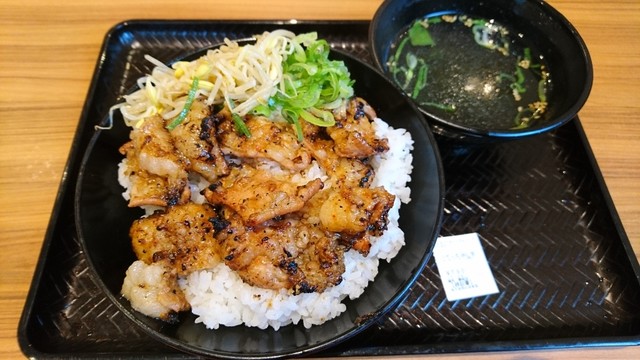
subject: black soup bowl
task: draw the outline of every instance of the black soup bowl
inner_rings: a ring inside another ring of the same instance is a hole
[[[135,259],[127,232],[133,221],[142,215],[141,211],[129,208],[121,195],[124,189],[118,184],[117,169],[122,158],[117,149],[128,140],[130,129],[117,120],[111,130],[96,130],[82,162],[75,195],[75,216],[78,234],[94,277],[108,299],[135,324],[155,339],[180,351],[206,357],[235,358],[272,358],[309,354],[331,347],[356,335],[394,308],[403,300],[430,257],[431,251],[441,225],[444,191],[443,171],[435,140],[418,109],[377,70],[346,54],[332,51],[331,58],[345,61],[355,82],[354,87],[356,95],[366,99],[376,111],[378,116],[394,127],[403,128],[410,132],[414,141],[412,179],[410,183],[412,202],[401,207],[400,226],[404,232],[406,244],[390,263],[380,262],[378,275],[359,298],[345,301],[346,311],[339,316],[320,325],[307,329],[302,324],[285,326],[276,331],[271,328],[264,330],[244,326],[222,327],[216,330],[206,329],[204,325],[195,323],[195,316],[189,313],[181,313],[178,324],[170,324],[143,315],[135,311],[120,293],[126,270]],[[204,54],[203,51],[185,58],[189,60]]]
[[[386,0],[379,7],[370,25],[369,39],[374,59],[378,67],[417,104],[428,120],[434,133],[465,142],[488,143],[498,140],[512,139],[538,134],[558,127],[574,118],[586,101],[591,89],[593,78],[592,64],[586,45],[576,30],[566,18],[543,0]],[[412,38],[409,42],[402,44],[403,38]],[[416,25],[415,21],[421,21],[421,26]]]

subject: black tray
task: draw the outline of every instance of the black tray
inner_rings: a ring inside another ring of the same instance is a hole
[[[362,334],[321,355],[379,355],[535,349],[562,347],[640,344],[640,268],[615,210],[580,123],[577,119],[550,133],[526,139],[485,146],[465,146],[439,137],[438,142],[444,164],[446,183],[445,217],[441,235],[478,232],[500,290],[499,294],[452,302],[446,300],[433,257],[406,299],[398,308]],[[32,358],[190,358],[149,338],[111,304],[93,281],[76,235],[73,214],[73,194],[80,161],[95,125],[103,119],[111,105],[144,74],[153,66],[142,58],[146,53],[166,62],[197,49],[221,42],[224,37],[242,38],[284,26],[298,33],[316,31],[335,47],[370,61],[367,39],[368,21],[327,22],[305,21],[131,21],[117,25],[106,36],[77,130],[18,331],[18,337],[23,353]]]

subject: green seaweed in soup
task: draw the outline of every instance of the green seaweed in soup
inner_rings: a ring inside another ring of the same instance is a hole
[[[524,128],[544,119],[551,85],[551,78],[541,56],[537,55],[533,47],[525,43],[522,34],[511,35],[508,29],[493,21],[462,15],[443,15],[416,20],[396,41],[387,66],[397,84],[422,107],[428,108],[436,115],[451,122],[473,127],[495,129],[511,129]]]

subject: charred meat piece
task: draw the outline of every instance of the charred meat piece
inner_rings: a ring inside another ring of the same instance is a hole
[[[165,212],[157,212],[147,217],[135,220],[130,229],[130,235],[133,249],[138,259],[143,261],[147,264],[161,263],[171,269],[174,274],[185,275],[195,271],[210,268],[221,261],[218,252],[218,247],[214,238],[217,214],[212,206],[205,204],[188,203],[167,208]]]
[[[246,227],[238,215],[228,208],[224,213],[229,225],[225,231],[218,233],[217,237],[221,245],[225,263],[232,269],[246,282],[254,286],[276,290],[283,289],[292,290],[294,294],[308,292],[322,292],[328,287],[340,284],[344,270],[343,246],[338,243],[336,237],[305,221],[293,215],[269,222],[258,227]]]
[[[316,194],[323,186],[322,180],[316,179],[302,185],[298,185],[291,179],[291,175],[287,173],[278,174],[270,169],[257,169],[245,164],[232,170],[230,174],[206,189],[204,195],[209,202],[215,204],[226,204],[240,215],[248,226],[255,226],[273,218],[301,210],[310,198]]]
[[[363,188],[357,187],[348,189],[342,188],[332,192],[322,204],[319,211],[320,222],[323,228],[329,231],[343,234],[347,246],[352,247],[366,256],[370,250],[369,235],[379,236],[386,228],[388,221],[388,213],[395,200],[395,196],[390,194],[383,188]]]
[[[339,114],[336,118],[336,122],[335,126],[327,128],[327,133],[335,141],[335,152],[342,157],[353,158],[361,158],[370,156],[388,150],[388,144],[386,139],[377,139],[371,122],[376,116],[375,112],[370,105],[360,98],[352,98],[349,102],[345,114]]]
[[[128,269],[122,287],[121,292],[130,302],[134,309],[152,317],[158,318],[171,323],[176,323],[178,320],[178,313],[189,310],[190,306],[178,284],[177,277],[171,270],[160,264],[146,264],[142,261],[138,260],[133,263]]]
[[[215,137],[215,120],[210,114],[212,110],[201,101],[195,101],[184,121],[170,131],[171,138],[175,147],[189,162],[189,169],[198,173],[210,182],[215,181],[219,176],[226,175],[229,170],[226,162]]]
[[[249,116],[244,119],[252,137],[247,137],[238,133],[229,111],[225,108],[216,115],[219,121],[218,128],[218,136],[223,152],[245,159],[266,159],[275,161],[285,168],[292,170],[301,170],[309,166],[311,159],[310,153],[303,147],[289,123],[274,121],[258,116]]]
[[[313,156],[318,162],[320,166],[330,177],[332,182],[338,186],[347,188],[354,187],[368,187],[371,183],[375,175],[373,169],[366,159],[352,158],[348,158],[340,156],[335,152],[335,141],[324,139],[320,137],[305,138],[304,143],[305,147],[310,150]]]
[[[165,121],[159,116],[154,116],[144,120],[141,126],[134,128],[131,133],[131,141],[136,153],[140,168],[152,174],[172,179],[186,179],[189,162],[186,158],[175,149],[172,138],[165,126]]]
[[[125,165],[124,174],[129,182],[129,207],[148,206],[153,206],[164,207],[172,205],[186,203],[190,197],[190,190],[186,180],[170,183],[167,178],[152,174],[139,168],[137,157],[128,155]]]
[[[131,183],[130,192],[131,198],[128,206],[133,207],[146,205],[167,206],[186,203],[190,196],[187,171],[188,161],[174,149],[171,137],[164,126],[164,120],[157,115],[144,120],[141,126],[134,128],[131,132],[131,141],[120,147],[120,152],[127,157],[127,168],[124,173],[129,177]]]
[[[378,234],[385,229],[386,219],[388,212],[393,205],[395,199],[394,195],[388,193],[384,188],[379,187],[377,188],[361,188],[339,189],[331,193],[323,204],[320,210],[320,220],[323,227],[332,232],[343,232],[349,234],[354,234],[366,231],[371,231]]]

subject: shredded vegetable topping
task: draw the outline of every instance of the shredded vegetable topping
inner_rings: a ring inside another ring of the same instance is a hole
[[[315,125],[327,127],[336,124],[331,110],[337,108],[342,105],[345,99],[353,96],[352,81],[348,70],[343,62],[329,60],[330,45],[325,40],[315,40],[315,36],[305,43],[309,44],[305,50],[295,43],[295,52],[289,56],[283,65],[283,80],[279,89],[272,101],[268,103],[270,109],[279,109],[284,118],[295,125],[300,139],[301,133],[299,122],[300,118]]]
[[[297,35],[287,30],[276,30],[255,36],[255,41],[243,45],[225,38],[225,44],[212,50],[196,60],[176,62],[170,67],[150,56],[144,57],[155,66],[149,75],[138,80],[139,90],[124,97],[124,102],[114,106],[111,111],[120,110],[127,126],[139,126],[145,118],[158,114],[167,121],[169,131],[184,121],[193,100],[200,98],[208,105],[224,105],[232,111],[238,132],[250,136],[242,117],[250,113],[259,114],[277,120],[286,120],[293,124],[301,137],[299,118],[319,126],[332,126],[335,122],[331,110],[343,105],[345,100],[353,95],[352,81],[348,70],[342,61],[332,61],[328,58],[330,47],[326,41],[317,39],[317,33],[310,33]]]

